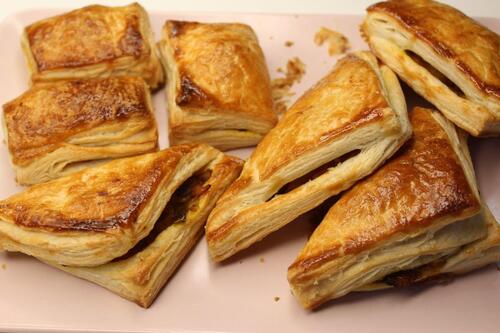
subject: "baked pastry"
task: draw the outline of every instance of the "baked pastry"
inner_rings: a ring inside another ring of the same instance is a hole
[[[259,144],[245,165],[241,175],[229,188],[221,198],[208,219],[206,235],[211,256],[216,261],[220,261],[247,247],[287,224],[300,215],[316,207],[329,198],[352,186],[355,182],[371,173],[396,151],[411,135],[404,97],[396,77],[386,66],[379,66],[375,57],[370,52],[358,52],[347,56],[340,60],[333,70],[300,98],[284,115],[276,127],[271,130]]]
[[[442,267],[439,271],[439,274],[463,274],[495,262],[500,262],[500,225],[486,205],[483,205],[483,217],[487,225],[487,236],[464,247],[456,254],[446,259]]]
[[[0,234],[3,238],[0,247],[7,251],[16,251],[37,257],[42,260],[70,266],[98,266],[124,255],[151,232],[174,191],[190,177],[219,156],[219,152],[213,148],[206,145],[181,145],[155,153],[115,160],[93,168],[88,168],[80,172],[45,183],[36,185],[23,192],[14,195],[0,202]]]
[[[410,115],[414,136],[393,158],[377,171],[357,184],[340,198],[330,209],[288,271],[288,279],[294,294],[305,308],[314,308],[331,299],[337,298],[379,280],[396,271],[414,268],[447,256],[458,251],[462,246],[484,237],[487,229],[479,213],[481,207],[473,170],[464,135],[457,133],[453,124],[445,119],[439,112],[416,107]]]
[[[144,81],[138,77],[115,77],[81,80],[71,80],[37,84],[19,97],[3,106],[4,132],[12,163],[16,172],[17,181],[21,184],[35,184],[70,174],[103,160],[140,154],[156,150],[158,145],[158,136],[149,89]]]
[[[482,220],[478,222],[486,225],[487,231],[485,236],[469,244],[465,245],[456,252],[448,256],[413,269],[398,271],[387,276],[380,280],[365,286],[361,287],[361,291],[383,289],[393,287],[405,287],[413,284],[422,283],[433,283],[448,282],[457,275],[464,274],[492,263],[500,262],[500,226],[487,206],[483,204],[481,213],[476,216]]]
[[[161,216],[150,233],[138,243],[123,256],[103,265],[95,267],[71,267],[48,263],[72,274],[100,285],[123,297],[132,301],[147,309],[170,277],[199,239],[203,232],[205,223],[209,213],[224,190],[239,174],[242,164],[240,160],[219,153],[216,159],[198,171],[181,185],[171,197]]]
[[[274,111],[268,71],[264,56],[252,27],[243,24],[186,22],[180,21],[167,21],[163,29],[163,36],[160,42],[160,48],[168,79],[166,92],[169,116],[169,139],[172,144],[192,142],[204,142],[222,150],[256,145],[261,139],[277,122],[277,116]]]
[[[374,53],[415,91],[433,104],[451,121],[474,136],[487,136],[500,135],[500,38],[496,33],[486,28],[452,7],[429,0],[400,0],[381,2],[369,7],[367,16],[362,26],[362,32]]]
[[[72,78],[107,77],[113,75],[131,75],[143,77],[152,89],[160,88],[164,81],[164,75],[147,13],[139,4],[134,3],[127,6],[119,7],[108,7],[97,5],[89,6],[60,15],[45,19],[32,24],[25,28],[22,38],[22,46],[31,76],[32,82],[49,81]]]

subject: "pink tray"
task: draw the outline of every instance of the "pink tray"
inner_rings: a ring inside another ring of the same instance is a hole
[[[0,283],[0,331],[44,330],[48,331],[181,332],[383,332],[493,332],[499,330],[500,288],[500,275],[493,266],[461,278],[446,286],[435,286],[424,289],[414,288],[350,295],[313,313],[303,310],[291,295],[286,278],[286,271],[313,228],[313,223],[304,219],[289,225],[224,265],[215,265],[209,259],[205,242],[200,242],[149,310],[145,310],[97,286],[47,266],[30,257],[19,254],[0,254]],[[313,42],[313,35],[322,25],[343,32],[349,39],[353,50],[367,48],[357,32],[362,16],[315,15],[201,14],[150,12],[152,23],[158,39],[162,24],[167,19],[211,21],[235,21],[248,23],[256,30],[264,50],[272,76],[277,76],[276,69],[285,65],[288,59],[294,56],[300,57],[307,66],[307,72],[301,83],[294,88],[298,95],[315,82],[330,69],[337,59],[328,57],[326,47],[317,47]],[[0,103],[4,103],[22,93],[27,87],[28,74],[19,44],[22,28],[33,21],[59,13],[52,10],[37,10],[18,14],[0,23],[0,37],[3,47],[0,57]],[[481,190],[496,217],[500,217],[500,139],[472,140],[472,153]],[[9,164],[6,145],[0,146],[0,199],[22,190],[14,181],[14,174]],[[163,90],[154,97],[162,147],[167,147],[166,116]],[[483,19],[482,22],[496,31],[500,31],[500,19]],[[245,149],[234,153],[245,158],[251,150]],[[283,46],[289,40],[294,42],[293,48]]]

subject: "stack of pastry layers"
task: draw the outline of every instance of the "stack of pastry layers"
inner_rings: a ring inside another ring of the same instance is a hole
[[[57,178],[0,202],[0,248],[24,252],[72,274],[94,282],[147,307],[198,238],[207,219],[206,236],[211,257],[219,262],[246,248],[332,198],[338,198],[289,269],[288,278],[293,292],[303,306],[311,309],[350,292],[408,285],[468,271],[500,259],[500,228],[479,195],[465,134],[488,137],[500,133],[498,60],[499,37],[453,8],[431,1],[389,1],[371,6],[361,30],[372,51],[355,52],[342,58],[328,74],[304,94],[278,122],[272,104],[268,70],[256,36],[248,25],[166,21],[157,53],[145,11],[137,4],[116,8],[92,6],[35,23],[26,29],[23,45],[35,84],[27,93],[4,107],[7,140],[18,181],[29,184]],[[180,145],[158,152],[103,163],[115,157],[139,154],[158,149],[156,129],[148,89],[158,90],[164,77],[160,62],[166,71],[170,143]],[[416,108],[409,113],[396,74],[439,110]],[[61,35],[87,28],[86,34],[109,33],[120,38],[96,38],[86,43],[60,45]],[[259,143],[241,171],[241,162],[216,150],[250,146]],[[36,141],[29,132],[37,121]],[[115,34],[94,27],[107,25]],[[40,101],[54,95],[42,109]],[[93,50],[105,50],[98,59]],[[81,24],[94,19],[95,25]]]
[[[467,132],[475,136],[498,136],[500,132],[500,79],[497,68],[500,61],[500,37],[452,7],[428,0],[384,1],[369,7],[361,31],[372,52],[357,52],[341,59],[333,70],[297,100],[280,121],[263,139],[245,164],[241,175],[222,196],[208,219],[206,235],[212,259],[221,261],[248,247],[331,198],[337,199],[288,270],[288,279],[294,295],[304,307],[311,309],[350,292],[405,286],[426,281],[438,281],[500,260],[500,227],[479,194],[467,145]],[[395,74],[438,109],[415,107],[408,115],[404,97]]]
[[[19,97],[4,105],[3,118],[7,144],[18,183],[35,186],[0,202],[0,248],[7,251],[19,251],[33,256],[46,263],[103,286],[120,295],[146,308],[150,305],[166,282],[202,235],[206,219],[223,191],[240,173],[242,161],[226,155],[204,143],[187,143],[158,151],[158,134],[150,92],[160,89],[165,80],[160,54],[154,41],[147,14],[139,4],[121,7],[91,6],[37,22],[25,28],[22,45],[31,74],[31,87]]]

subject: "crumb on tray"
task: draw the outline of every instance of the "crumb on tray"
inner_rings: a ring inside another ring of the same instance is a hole
[[[276,301],[277,303],[280,299],[280,297],[276,296],[274,298],[275,303]]]
[[[321,27],[316,33],[314,37],[314,43],[319,46],[322,46],[326,41],[328,44],[328,52],[330,56],[333,56],[339,54],[345,53],[349,48],[349,42],[347,38],[342,34],[336,31],[323,27]]]
[[[286,111],[289,103],[289,98],[295,94],[290,91],[291,87],[296,83],[301,81],[302,78],[305,73],[305,65],[298,57],[294,57],[287,62],[286,71],[281,68],[277,68],[277,72],[284,74],[286,76],[273,79],[271,83],[273,101],[274,101],[275,110],[280,114]]]
[[[1,268],[4,270],[6,270],[7,266],[5,263],[1,265]]]
[[[266,260],[262,257],[258,260],[262,263],[266,262],[264,261]]]
[[[294,45],[294,42],[292,41],[286,41],[285,44],[286,47],[290,47]]]

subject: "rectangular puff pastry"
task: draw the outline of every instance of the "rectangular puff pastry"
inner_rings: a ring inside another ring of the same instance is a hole
[[[410,116],[414,136],[393,158],[377,171],[357,184],[347,192],[333,205],[288,270],[288,279],[294,295],[305,308],[314,308],[331,299],[337,298],[377,281],[394,272],[417,267],[455,253],[464,245],[484,237],[487,231],[483,220],[479,214],[481,207],[471,161],[464,136],[458,133],[453,124],[445,119],[439,112],[415,107]]]
[[[210,253],[214,261],[220,261],[249,246],[282,227],[300,215],[316,207],[329,198],[352,186],[355,182],[371,173],[396,151],[411,135],[404,97],[396,77],[386,66],[379,66],[375,57],[370,52],[359,52],[345,57],[338,62],[334,69],[301,97],[285,114],[276,127],[265,136],[246,163],[241,175],[229,188],[219,201],[209,217],[206,234]]]
[[[256,145],[261,139],[277,122],[277,116],[274,111],[268,69],[256,35],[250,26],[242,24],[185,22],[181,21],[167,21],[164,27],[160,48],[164,64],[167,70],[168,82],[166,91],[169,116],[169,139],[172,144],[192,142],[204,142],[222,150]]]
[[[164,82],[164,75],[147,13],[139,4],[134,3],[127,6],[119,7],[109,7],[97,5],[89,6],[60,15],[52,17],[33,23],[25,28],[22,38],[22,46],[33,82],[75,78],[104,77],[115,75],[134,75],[143,77],[151,89],[159,89]]]
[[[98,161],[140,154],[156,150],[158,145],[158,136],[150,93],[146,83],[140,77],[122,77],[100,78],[80,80],[68,80],[36,84],[19,97],[3,106],[3,120],[5,137],[18,182],[25,185],[39,183],[73,173]]]
[[[0,247],[7,251],[15,251],[22,252],[48,262],[71,266],[98,266],[124,255],[151,232],[175,190],[195,173],[205,167],[219,156],[220,152],[207,145],[180,145],[159,152],[115,160],[93,168],[88,168],[80,172],[32,187],[23,192],[14,195],[0,202]]]
[[[362,32],[374,53],[414,90],[437,107],[448,119],[474,136],[489,136],[500,135],[500,39],[498,35],[452,7],[429,0],[403,0],[381,2],[369,7],[367,16],[362,26]]]
[[[64,266],[54,263],[50,264],[74,275],[98,284],[125,298],[137,303],[143,307],[148,307],[156,297],[160,290],[202,235],[206,220],[216,201],[227,187],[239,174],[242,163],[237,159],[219,153],[216,159],[187,179],[172,195],[167,205],[150,233],[123,256],[115,259],[111,262],[95,267],[78,267]]]

